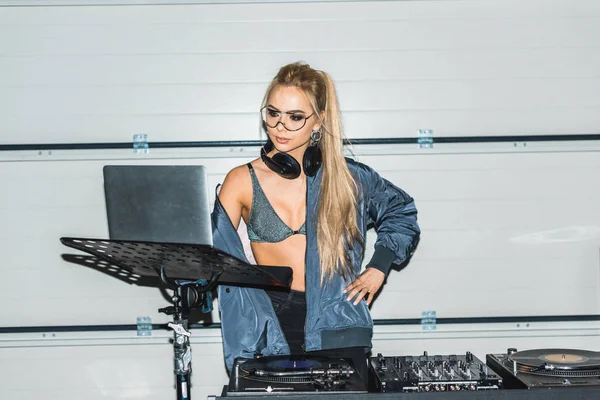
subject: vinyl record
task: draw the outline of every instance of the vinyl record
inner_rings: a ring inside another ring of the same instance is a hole
[[[281,360],[272,360],[267,363],[267,368],[271,369],[282,370],[296,370],[300,369],[321,368],[321,363],[316,360],[312,359],[283,359]]]
[[[511,362],[516,362],[520,371],[525,372],[545,374],[551,374],[563,371],[593,371],[597,370],[600,375],[600,353],[586,350],[568,349],[537,349],[521,351],[511,354],[508,357]]]

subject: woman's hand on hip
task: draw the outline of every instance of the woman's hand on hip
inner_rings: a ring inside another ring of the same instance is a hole
[[[368,267],[352,283],[345,288],[344,293],[348,293],[347,301],[351,301],[354,297],[354,305],[357,305],[367,295],[367,305],[370,305],[375,295],[380,289],[385,279],[385,274],[381,271],[374,268]]]

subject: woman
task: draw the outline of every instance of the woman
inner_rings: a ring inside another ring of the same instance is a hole
[[[236,232],[242,218],[246,223],[252,251],[257,264],[290,266],[294,272],[290,292],[222,286],[218,289],[226,365],[230,370],[236,357],[251,358],[256,355],[311,354],[349,357],[353,359],[362,376],[366,380],[366,352],[371,348],[372,324],[368,306],[381,287],[392,264],[401,264],[409,258],[416,245],[420,233],[413,199],[365,165],[344,157],[342,128],[334,83],[327,74],[302,63],[295,63],[282,67],[266,91],[261,112],[268,139],[260,157],[229,172],[218,195],[213,214],[213,231],[215,246],[245,260],[241,241]],[[374,223],[377,233],[374,256],[360,274],[367,227]]]

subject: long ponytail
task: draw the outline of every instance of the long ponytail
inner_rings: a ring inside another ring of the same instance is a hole
[[[348,250],[353,248],[357,241],[362,245],[364,241],[358,228],[357,213],[357,186],[347,166],[343,151],[343,130],[336,91],[333,81],[327,73],[320,71],[326,86],[326,96],[325,115],[323,124],[325,128],[322,141],[323,161],[323,178],[318,213],[318,246],[322,271],[322,281],[332,277],[336,272],[347,278],[352,275],[352,268]]]
[[[322,170],[322,182],[317,213],[317,235],[318,249],[321,262],[321,283],[333,277],[337,273],[348,279],[353,273],[349,252],[356,244],[364,248],[364,239],[358,227],[357,204],[358,188],[347,166],[343,150],[343,130],[336,90],[332,79],[326,72],[316,70],[304,63],[294,63],[282,67],[269,86],[263,100],[264,107],[270,94],[278,85],[296,87],[304,91],[321,123],[322,137],[320,143],[323,159]]]

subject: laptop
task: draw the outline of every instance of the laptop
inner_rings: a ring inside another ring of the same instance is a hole
[[[213,245],[207,179],[207,174],[204,166],[160,165],[108,165],[103,168],[104,186],[110,240],[124,240],[173,243]]]

